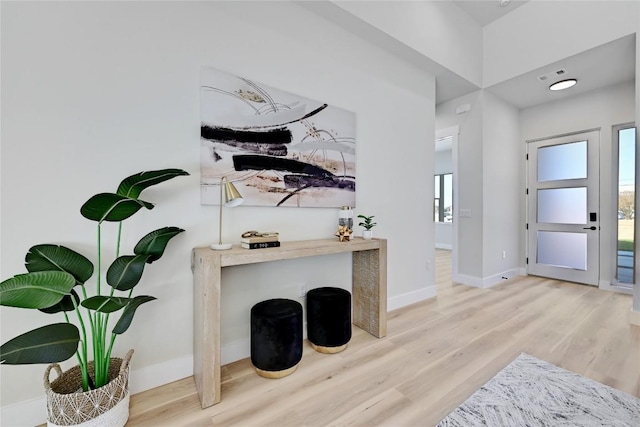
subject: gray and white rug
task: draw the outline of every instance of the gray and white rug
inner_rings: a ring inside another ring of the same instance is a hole
[[[477,391],[439,423],[437,427],[462,426],[488,426],[492,427],[507,426],[591,426],[640,427],[640,399],[526,354],[522,353],[517,358]]]

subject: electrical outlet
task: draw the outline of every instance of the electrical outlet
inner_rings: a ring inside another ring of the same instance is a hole
[[[502,253],[502,259],[506,259],[506,251],[503,250]]]
[[[298,285],[298,296],[299,298],[303,298],[306,297],[306,285],[303,283],[302,283]]]

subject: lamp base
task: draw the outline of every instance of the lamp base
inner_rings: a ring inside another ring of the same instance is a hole
[[[232,245],[231,243],[221,243],[217,244],[213,244],[209,247],[214,250],[226,250],[231,249]]]

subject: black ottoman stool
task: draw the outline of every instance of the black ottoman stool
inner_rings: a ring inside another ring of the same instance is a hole
[[[295,371],[302,356],[303,326],[302,307],[299,302],[286,299],[271,299],[255,304],[251,310],[251,361],[259,375],[266,378],[281,378],[291,374]]]
[[[330,287],[311,289],[307,294],[307,335],[312,348],[318,352],[331,354],[339,352],[345,349],[352,335],[351,323],[351,293],[343,289]]]

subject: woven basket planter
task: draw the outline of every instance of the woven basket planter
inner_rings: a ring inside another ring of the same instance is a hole
[[[98,426],[121,427],[125,425],[129,416],[129,387],[128,383],[129,371],[129,363],[134,350],[129,350],[124,359],[116,358],[111,358],[109,368],[109,383],[97,389],[82,392],[82,380],[80,367],[76,366],[63,373],[58,363],[49,365],[45,371],[44,382],[47,400],[47,423],[48,427],[67,426],[76,426],[89,427]],[[49,379],[50,373],[53,368],[59,376],[52,383]],[[93,377],[93,362],[89,362],[89,375]]]

